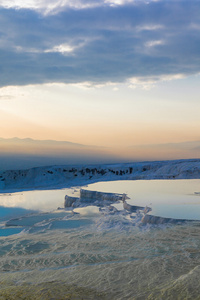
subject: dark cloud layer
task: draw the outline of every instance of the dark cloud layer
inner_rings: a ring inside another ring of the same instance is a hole
[[[200,73],[200,1],[185,1],[175,0],[173,1],[162,1],[146,3],[138,1],[135,5],[126,5],[113,7],[105,6],[86,9],[67,9],[55,15],[43,15],[31,10],[0,9],[0,86],[19,85],[52,82],[63,82],[67,83],[74,82],[90,81],[95,83],[112,82],[123,82],[132,77],[157,78],[164,76],[172,76],[176,74],[190,75]]]

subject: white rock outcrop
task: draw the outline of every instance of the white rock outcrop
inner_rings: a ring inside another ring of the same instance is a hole
[[[91,203],[97,201],[108,201],[115,202],[119,200],[122,200],[122,194],[112,193],[101,192],[88,190],[82,189],[80,191],[80,201],[83,202]]]

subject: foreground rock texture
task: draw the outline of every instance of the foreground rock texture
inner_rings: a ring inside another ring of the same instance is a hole
[[[140,162],[124,164],[101,165],[77,166],[61,166],[41,167],[24,170],[10,170],[0,173],[0,191],[12,190],[56,188],[75,186],[78,186],[95,182],[100,181],[123,180],[139,180],[144,179],[148,180],[153,179],[189,179],[200,178],[200,159],[193,159],[191,160],[159,161],[155,162]]]

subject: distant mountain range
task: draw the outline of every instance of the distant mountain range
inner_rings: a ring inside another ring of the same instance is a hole
[[[113,148],[79,144],[67,141],[45,140],[36,140],[29,138],[20,139],[20,138],[15,137],[7,139],[0,138],[0,170],[13,169],[22,169],[40,166],[54,165],[63,164],[67,165],[72,164],[118,163],[140,161],[165,160],[200,158],[200,141],[194,141],[177,143],[142,145],[138,145],[130,147],[117,147]]]
[[[186,141],[188,142],[171,143],[155,144],[150,144],[152,145],[146,144],[148,145],[137,146],[139,147],[148,147],[157,148],[157,147],[161,148],[165,147],[163,148],[179,148],[196,149],[200,149],[200,141]],[[136,147],[136,146],[132,146],[135,147]]]
[[[6,139],[0,137],[0,145],[5,144],[10,144],[33,145],[37,145],[42,146],[40,145],[51,146],[58,146],[77,147],[83,147],[99,149],[107,149],[109,148],[92,145],[86,145],[78,143],[75,143],[67,141],[47,140],[37,140],[30,138],[23,138],[23,139],[16,137]],[[128,147],[129,149],[140,148],[181,148],[196,149],[200,149],[200,141],[185,141],[187,142],[171,143],[153,144],[135,145]]]
[[[61,145],[77,147],[84,147],[87,145],[82,145],[82,144],[65,141],[47,140],[35,140],[31,138],[23,138],[23,139],[16,137],[12,137],[14,138],[7,138],[9,139],[1,138],[0,139],[0,144],[1,142],[6,143],[15,143],[28,144],[32,143],[30,144],[49,145]],[[86,146],[89,147],[94,147],[92,146]]]
[[[117,160],[114,154],[111,153],[109,149],[102,147],[91,146],[74,143],[66,141],[44,140],[36,140],[29,138],[22,139],[15,137],[8,139],[0,138],[0,170],[13,169],[21,169],[39,166],[62,164],[74,164],[95,163],[99,163],[116,162]]]

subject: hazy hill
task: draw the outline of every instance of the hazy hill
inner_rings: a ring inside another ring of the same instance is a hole
[[[49,165],[64,164],[74,164],[93,163],[97,163],[116,162],[117,158],[106,148],[93,146],[89,146],[76,143],[72,143],[67,141],[41,140],[35,140],[28,138],[24,139],[20,139],[15,137],[16,138],[6,139],[0,138],[0,170],[11,169],[23,169],[33,167]]]
[[[180,159],[193,159],[200,158],[200,141],[194,141],[178,143],[144,145],[140,145],[129,147],[115,147],[111,148],[107,147],[99,147],[91,145],[85,145],[66,141],[44,140],[36,140],[28,138],[22,139],[16,138],[6,139],[0,138],[0,170],[13,169],[24,169],[34,167],[52,165],[84,164],[109,163],[119,163],[135,161],[169,160]]]

